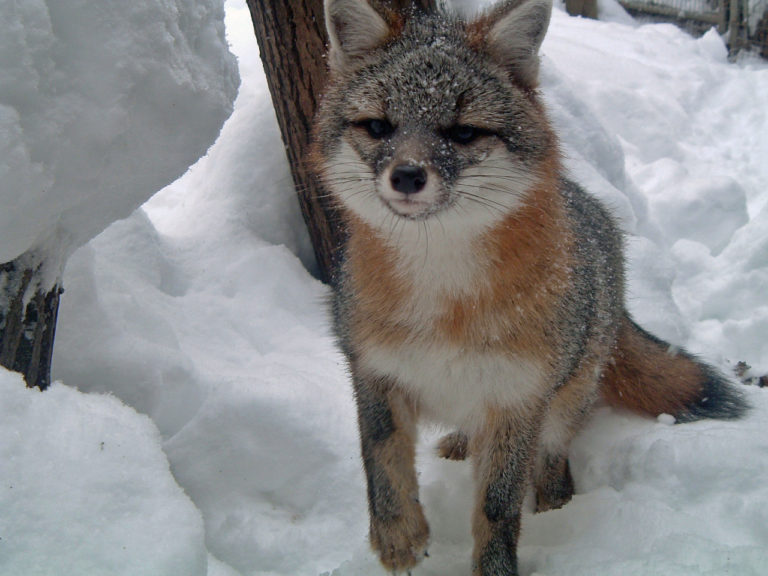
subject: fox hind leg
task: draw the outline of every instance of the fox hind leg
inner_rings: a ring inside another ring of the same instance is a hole
[[[469,454],[469,438],[467,434],[459,430],[457,430],[446,435],[439,440],[437,447],[437,452],[439,456],[445,459],[459,461],[465,460]]]
[[[597,375],[584,373],[589,371],[582,371],[582,377],[573,378],[554,395],[549,410],[544,420],[536,461],[533,480],[536,497],[536,511],[540,512],[561,507],[571,500],[574,493],[574,484],[568,460],[568,455],[571,442],[590,412],[598,393]]]
[[[567,455],[548,455],[538,458],[535,482],[536,500],[536,512],[541,512],[562,507],[570,501],[574,493],[574,486]]]

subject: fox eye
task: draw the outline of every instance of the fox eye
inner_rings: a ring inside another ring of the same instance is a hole
[[[468,144],[475,140],[479,136],[484,133],[482,130],[470,125],[457,124],[449,128],[446,134],[448,138],[459,144],[464,145]]]
[[[365,129],[372,138],[377,139],[384,138],[394,132],[394,127],[390,122],[385,119],[379,119],[375,118],[361,121],[356,123],[359,126]]]

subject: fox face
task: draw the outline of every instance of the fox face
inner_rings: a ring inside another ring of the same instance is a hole
[[[463,228],[486,228],[521,205],[545,163],[556,154],[556,144],[535,93],[535,57],[531,58],[531,44],[537,44],[549,17],[548,9],[533,12],[528,23],[524,18],[506,23],[507,30],[480,20],[469,24],[446,15],[442,19],[413,17],[404,22],[387,21],[364,2],[326,2],[328,21],[356,14],[354,36],[350,24],[332,29],[330,58],[332,81],[317,122],[317,137],[322,177],[337,201],[377,229],[392,229],[435,219],[451,228],[455,221]],[[511,38],[518,43],[521,35],[527,37],[528,52],[504,44]],[[524,66],[519,60],[533,60]]]

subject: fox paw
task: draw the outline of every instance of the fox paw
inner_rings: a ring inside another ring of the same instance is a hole
[[[370,535],[372,548],[378,552],[381,563],[389,571],[394,574],[410,574],[410,570],[418,564],[424,557],[428,556],[427,549],[429,537],[429,527],[420,506],[417,502],[411,513],[384,521],[372,521]]]
[[[574,493],[574,485],[567,459],[562,459],[557,466],[550,466],[547,470],[547,474],[542,478],[538,478],[536,489],[536,511],[537,513],[560,508],[570,501]]]
[[[459,431],[455,431],[441,438],[437,446],[437,452],[440,457],[451,460],[465,460],[468,455],[469,440],[466,434]]]

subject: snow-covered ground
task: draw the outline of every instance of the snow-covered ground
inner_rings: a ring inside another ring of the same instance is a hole
[[[0,575],[384,576],[366,542],[367,514],[353,403],[344,363],[334,345],[325,308],[329,290],[306,271],[312,256],[299,214],[244,0],[227,1],[227,33],[239,60],[242,83],[235,110],[208,156],[128,219],[116,223],[73,255],[66,270],[54,369],[58,383],[45,393],[25,389],[19,376],[0,370]],[[600,10],[609,21],[573,20],[557,9],[544,47],[542,86],[572,174],[614,208],[629,235],[630,309],[644,326],[728,369],[738,360],[748,361],[757,373],[768,373],[768,64],[751,58],[729,65],[721,39],[713,33],[694,40],[670,25],[637,26],[606,0]],[[709,421],[677,426],[600,407],[573,447],[572,463],[577,495],[564,509],[524,517],[520,559],[522,575],[644,576],[761,575],[768,573],[768,390],[744,388],[755,409],[740,422]],[[431,448],[440,430],[425,429],[419,453],[421,496],[434,532],[429,557],[413,576],[466,576],[470,573],[472,487],[468,464],[436,460]]]

